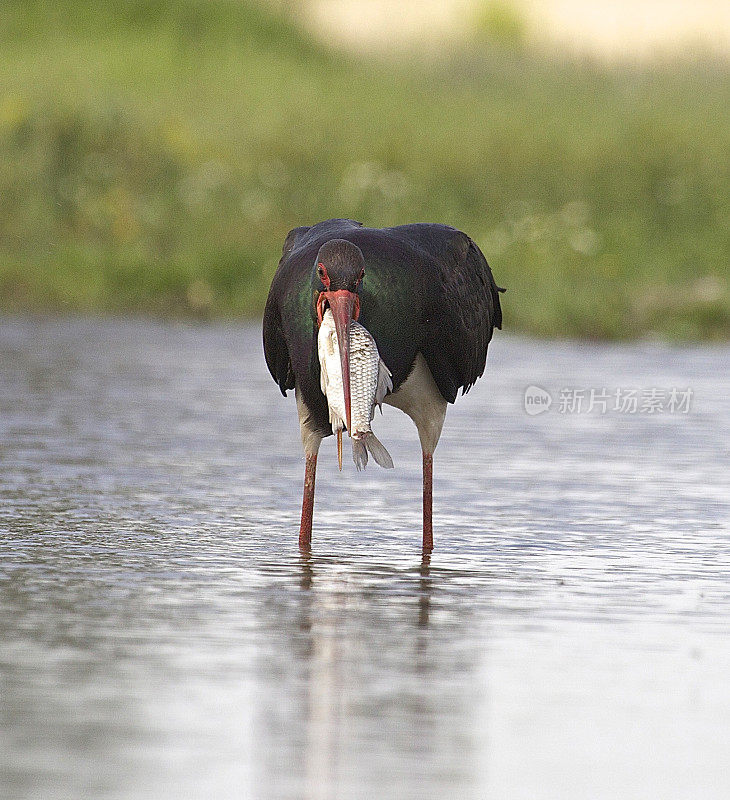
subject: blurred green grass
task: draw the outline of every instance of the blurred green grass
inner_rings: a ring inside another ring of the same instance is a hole
[[[622,338],[651,335],[677,339],[727,339],[730,335],[730,67],[712,58],[629,67],[572,60],[488,42],[447,58],[373,61],[318,46],[293,24],[260,6],[229,0],[95,0],[58,4],[5,0],[0,23],[0,307],[6,311],[145,312],[160,315],[229,316],[260,313],[288,229],[334,216],[352,217],[374,227],[416,221],[442,221],[465,230],[479,243],[504,287],[505,327],[541,335]]]

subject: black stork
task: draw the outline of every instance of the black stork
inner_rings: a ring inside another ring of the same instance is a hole
[[[498,289],[483,253],[465,233],[443,224],[411,224],[388,228],[367,228],[352,220],[333,219],[308,227],[296,227],[286,236],[282,256],[272,282],[263,318],[263,343],[268,368],[283,394],[294,388],[306,465],[299,543],[304,550],[310,548],[317,456],[322,439],[332,434],[326,397],[321,390],[317,342],[319,311],[331,307],[341,347],[346,404],[349,408],[349,355],[347,351],[350,319],[358,319],[375,339],[380,355],[392,374],[393,390],[384,401],[409,415],[418,429],[423,458],[423,552],[432,551],[432,458],[441,433],[448,403],[454,403],[459,389],[466,393],[483,372],[494,327],[501,328],[502,317]]]

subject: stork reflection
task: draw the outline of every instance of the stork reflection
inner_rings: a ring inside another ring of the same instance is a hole
[[[431,601],[431,596],[433,588],[430,574],[431,554],[427,552],[423,552],[419,571],[420,575],[418,599],[418,627],[428,627]]]
[[[469,607],[461,603],[447,603],[455,573],[435,569],[429,553],[407,566],[347,557],[299,554],[288,586],[279,579],[261,622],[267,636],[268,653],[262,677],[274,690],[259,693],[265,726],[256,738],[261,748],[259,762],[266,797],[288,796],[295,785],[298,795],[310,798],[338,798],[356,795],[358,786],[373,786],[373,796],[397,796],[399,781],[407,782],[415,774],[450,777],[451,786],[459,783],[461,767],[473,762],[467,752],[472,709],[466,688],[473,679],[473,668],[458,643],[471,634]],[[436,591],[446,600],[436,616],[432,610]]]

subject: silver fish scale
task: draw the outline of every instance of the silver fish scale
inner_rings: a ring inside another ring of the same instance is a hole
[[[360,433],[371,432],[370,423],[373,418],[374,412],[380,358],[375,341],[369,332],[356,321],[352,321],[350,331],[350,381],[352,436]]]

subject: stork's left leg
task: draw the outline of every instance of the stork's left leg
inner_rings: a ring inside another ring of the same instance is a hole
[[[402,410],[411,417],[417,427],[422,450],[423,464],[423,553],[430,553],[433,548],[432,509],[433,455],[439,440],[447,409],[447,402],[440,393],[423,355],[418,352],[409,376],[397,391],[385,397],[384,402]]]
[[[315,490],[315,480],[316,474],[317,454],[306,454],[306,461],[302,509],[299,536],[299,546],[303,549],[309,549],[311,545],[312,526]]]
[[[433,548],[432,509],[433,485],[433,454],[425,451],[422,451],[423,461],[423,531],[422,550],[424,554],[431,553]]]

